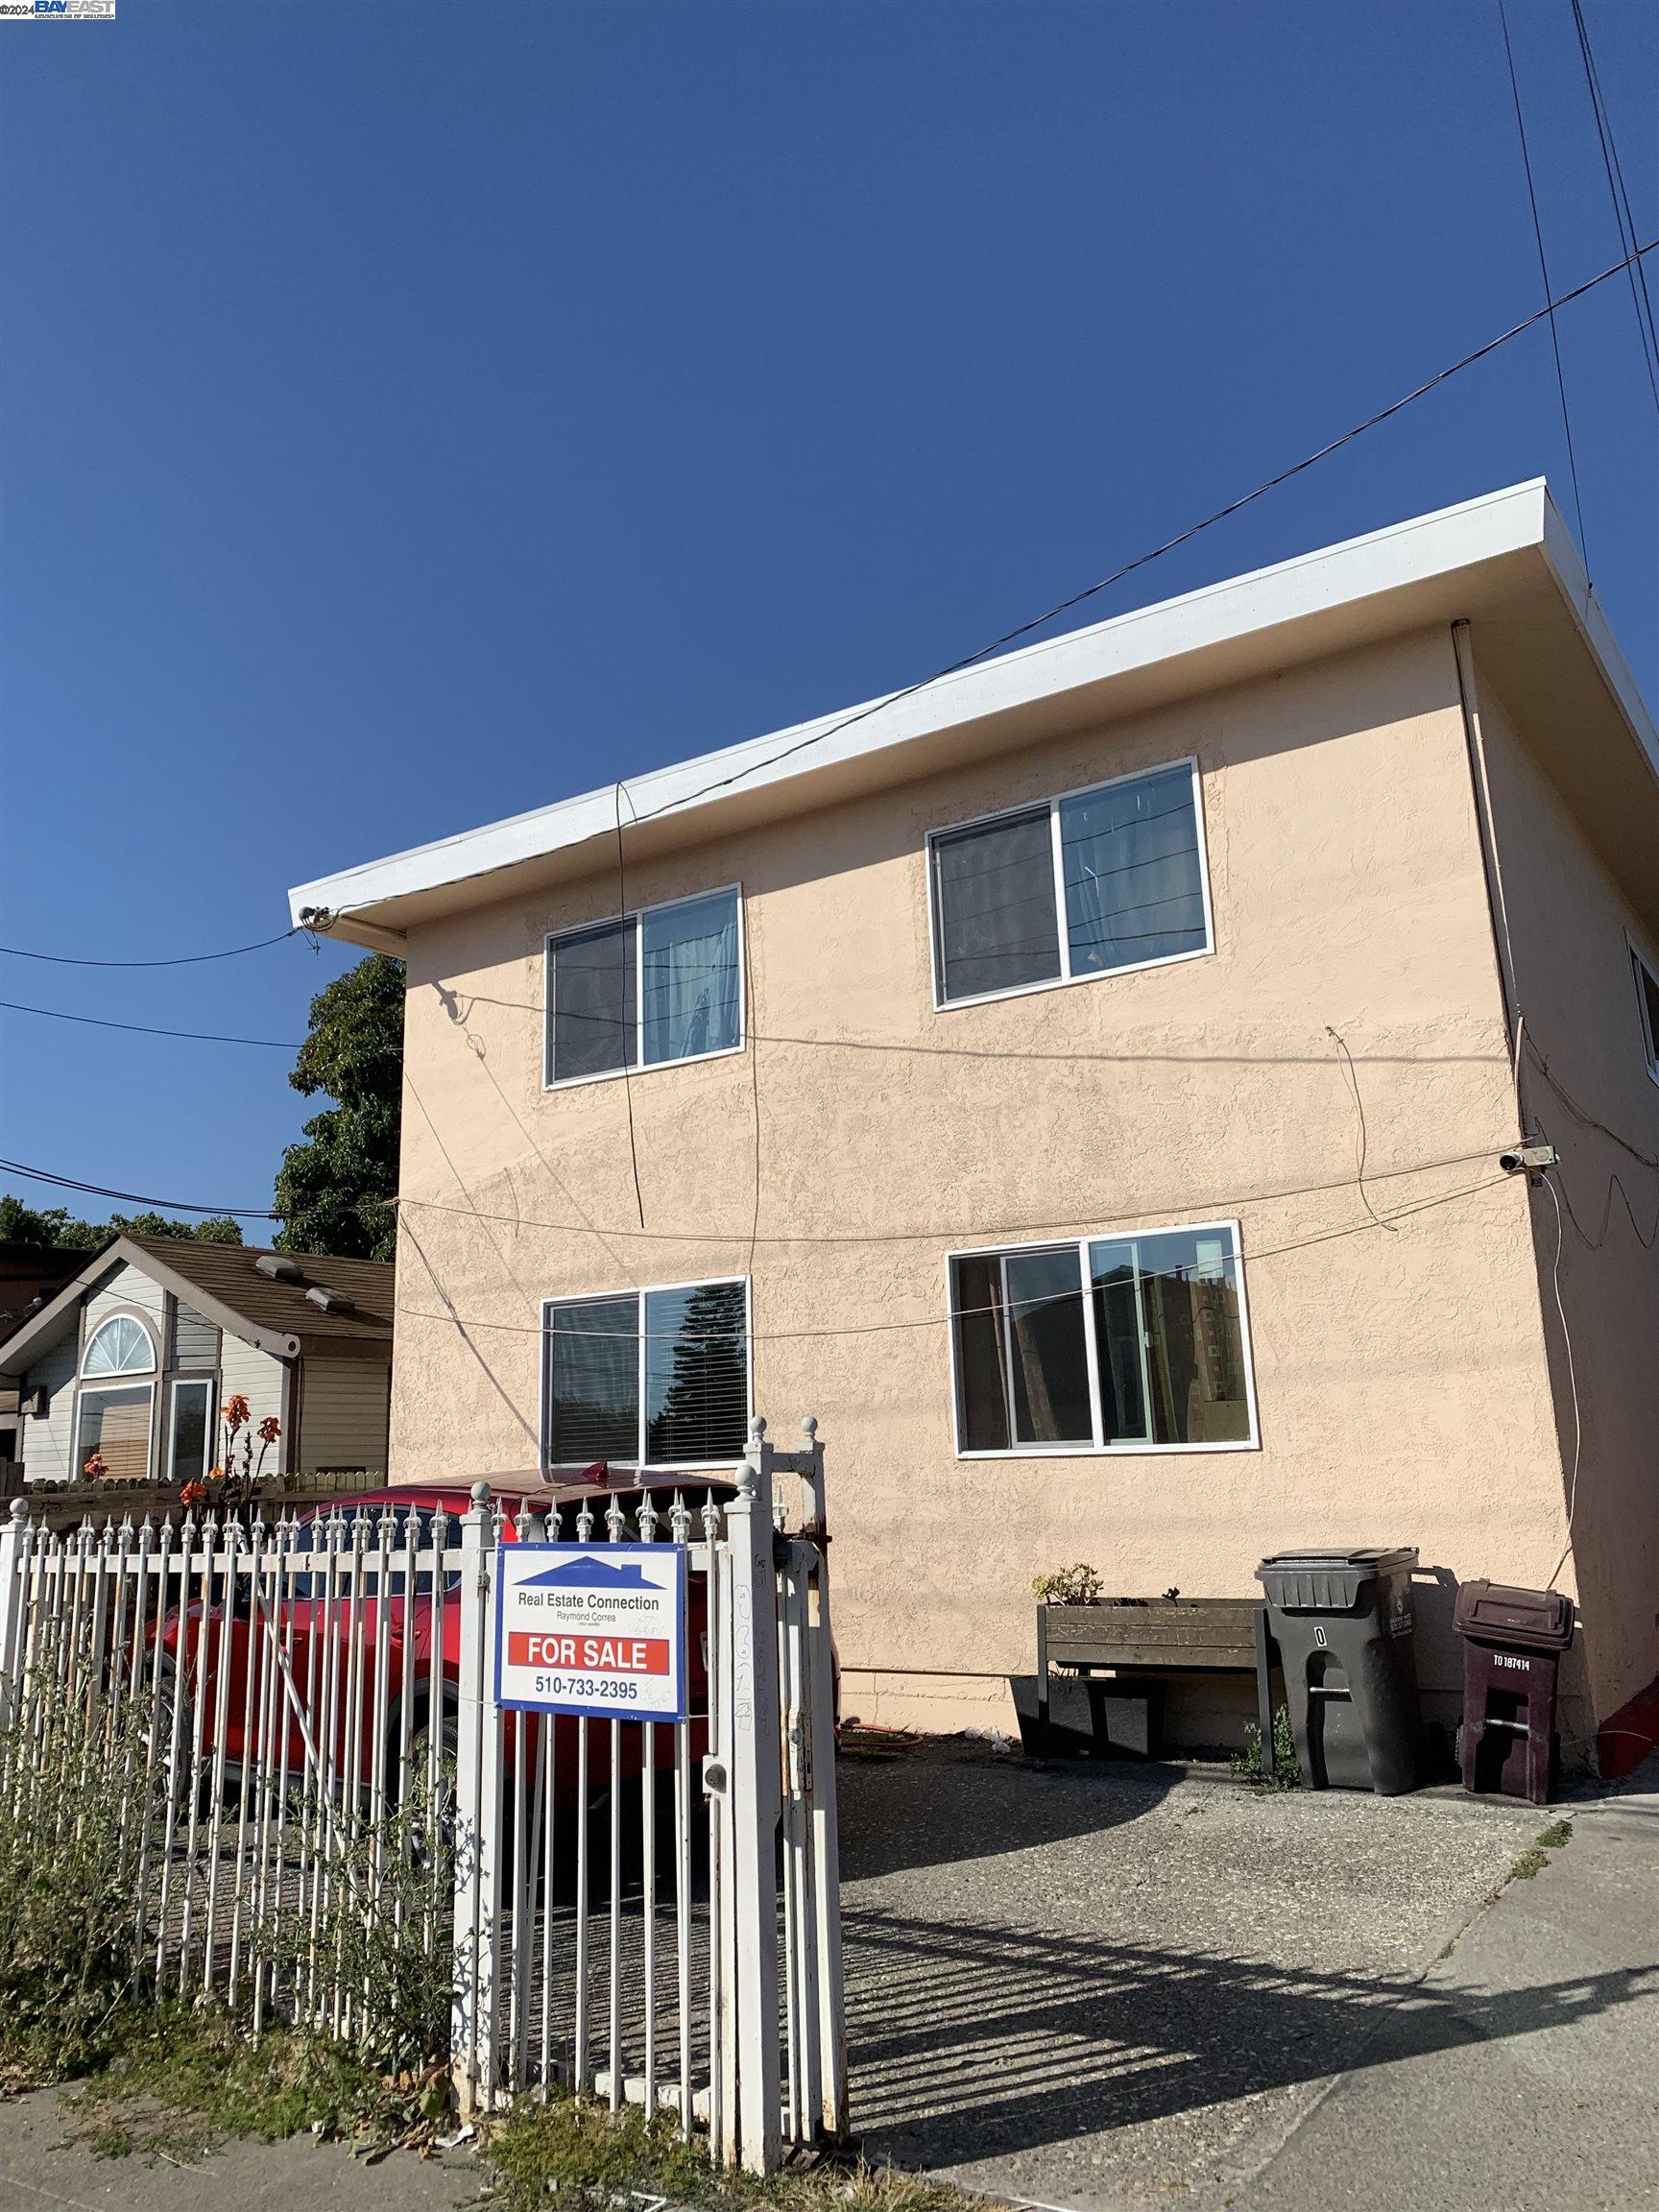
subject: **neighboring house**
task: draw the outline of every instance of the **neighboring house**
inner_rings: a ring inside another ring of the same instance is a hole
[[[267,1474],[355,1469],[379,1473],[386,1462],[393,1296],[392,1265],[180,1239],[120,1236],[92,1258],[0,1345],[0,1386],[17,1390],[21,1407],[19,1449],[27,1484],[79,1478],[96,1454],[111,1478],[182,1484],[222,1460],[221,1407],[233,1393],[247,1398],[252,1425],[275,1415],[282,1432],[264,1461]]]
[[[84,1263],[84,1254],[78,1250],[13,1242],[0,1243],[0,1342],[30,1316],[60,1284]],[[16,1387],[0,1380],[0,1470],[18,1459],[19,1403]]]
[[[1248,1594],[1259,1557],[1287,1545],[1413,1542],[1422,1549],[1421,1661],[1431,1711],[1452,1717],[1460,1674],[1449,1620],[1456,1582],[1475,1576],[1576,1590],[1584,1622],[1565,1718],[1639,1728],[1659,1647],[1659,743],[1545,488],[1534,482],[1030,647],[919,689],[302,886],[291,910],[329,909],[333,935],[405,957],[408,988],[392,1476],[456,1480],[497,1467],[611,1456],[693,1470],[731,1465],[752,1407],[782,1433],[814,1412],[827,1444],[846,1710],[927,1726],[1008,1720],[1004,1673],[1032,1664],[1032,1575],[1088,1559],[1116,1593]],[[1499,1165],[1517,1137],[1519,1128],[1561,1156],[1534,1178]]]

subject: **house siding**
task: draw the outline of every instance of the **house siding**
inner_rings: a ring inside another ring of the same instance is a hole
[[[84,1348],[102,1322],[116,1311],[141,1312],[151,1327],[158,1365],[165,1360],[167,1336],[165,1309],[166,1295],[160,1286],[139,1269],[123,1262],[87,1297],[83,1310],[81,1343]]]
[[[20,1423],[19,1451],[28,1481],[67,1479],[72,1472],[78,1344],[73,1332],[37,1361],[22,1385],[25,1394],[44,1385],[50,1394],[46,1419],[40,1420],[25,1411]]]
[[[1524,717],[1483,686],[1482,719],[1518,1003],[1525,1024],[1520,1084],[1528,1131],[1557,1147],[1561,1166],[1529,1196],[1536,1244],[1536,1293],[1556,1382],[1563,1498],[1576,1476],[1572,1576],[1582,1613],[1582,1655],[1597,1711],[1604,1716],[1659,1677],[1659,1171],[1631,1154],[1659,1161],[1659,1088],[1647,1071],[1628,941],[1659,970],[1659,948],[1623,898],[1528,747]],[[1543,1583],[1567,1541],[1540,1548],[1518,1581]]]
[[[1525,1190],[1495,1175],[1494,1155],[1514,1137],[1513,1097],[1451,641],[1443,627],[1104,726],[1091,726],[916,782],[629,867],[630,906],[740,881],[757,1052],[546,1094],[541,1081],[543,935],[616,908],[613,868],[545,898],[487,905],[410,932],[405,1069],[424,1110],[404,1115],[398,1335],[391,1434],[393,1479],[459,1480],[538,1460],[542,1298],[751,1273],[756,1406],[785,1444],[799,1415],[817,1414],[829,1450],[845,1709],[919,1725],[1009,1724],[1005,1676],[1032,1666],[1031,1577],[1086,1557],[1123,1594],[1250,1595],[1262,1553],[1291,1545],[1407,1541],[1440,1576],[1421,1591],[1422,1663],[1432,1713],[1451,1719],[1459,1688],[1450,1600],[1457,1579],[1536,1577],[1565,1541],[1560,1462]],[[1261,1448],[1225,1453],[957,1456],[945,1274],[951,1247],[1238,1216],[1253,1348]],[[1192,755],[1199,762],[1215,940],[1213,956],[940,1013],[933,1008],[925,839],[928,830]],[[1355,1186],[1361,1133],[1343,1046],[1362,1100],[1367,1188]],[[1367,1210],[1423,1209],[1379,1231]],[[488,1221],[455,1214],[458,1182]]]
[[[390,1370],[377,1362],[309,1357],[303,1361],[301,1380],[300,1448],[301,1470],[362,1468],[369,1473],[383,1473],[387,1466]]]
[[[281,1418],[283,1411],[283,1362],[228,1332],[223,1334],[220,1358],[220,1404],[238,1392],[248,1400],[251,1427],[254,1431],[266,1417]],[[267,1471],[275,1471],[281,1463],[277,1447],[266,1456]],[[255,1459],[260,1450],[256,1440],[253,1447]]]

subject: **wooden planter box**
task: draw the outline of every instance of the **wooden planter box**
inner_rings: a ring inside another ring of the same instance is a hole
[[[1037,1609],[1037,1674],[1011,1679],[1023,1744],[1039,1756],[1114,1755],[1157,1756],[1161,1687],[1170,1672],[1250,1672],[1256,1678],[1264,1771],[1272,1772],[1271,1651],[1265,1604],[1254,1599],[1175,1599],[1142,1600],[1111,1599],[1089,1605],[1040,1605]]]

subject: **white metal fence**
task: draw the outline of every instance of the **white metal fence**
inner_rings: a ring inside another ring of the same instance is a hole
[[[538,1515],[478,1489],[465,1517],[397,1499],[242,1526],[211,1517],[57,1534],[31,1522],[20,1499],[0,1534],[0,1815],[48,1839],[77,1787],[104,1788],[115,1812],[121,1879],[132,1886],[133,1984],[159,1992],[217,1990],[258,2023],[276,2013],[365,2038],[402,2064],[446,2053],[464,2112],[558,2084],[672,2112],[727,2162],[769,2172],[787,2150],[846,2130],[834,1778],[834,1688],[824,1529],[823,1450],[809,1422],[803,1450],[777,1452],[757,1421],[733,1496],[675,1490]],[[510,1540],[674,1543],[686,1552],[692,1652],[690,1719],[677,1723],[507,1713],[496,1704],[493,1662],[501,1547]],[[799,1514],[776,1490],[781,1476],[799,1480]]]

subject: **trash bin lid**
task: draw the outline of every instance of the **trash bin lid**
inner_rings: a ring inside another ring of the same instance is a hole
[[[1419,1556],[1416,1547],[1357,1547],[1287,1551],[1263,1559],[1255,1571],[1270,1603],[1281,1611],[1349,1611],[1356,1605],[1362,1587],[1383,1575],[1416,1568]]]
[[[1462,1584],[1455,1601],[1454,1619],[1455,1630],[1469,1640],[1502,1647],[1542,1650],[1562,1650],[1570,1647],[1574,1632],[1575,1609],[1571,1599],[1556,1591],[1516,1588],[1479,1579]]]

